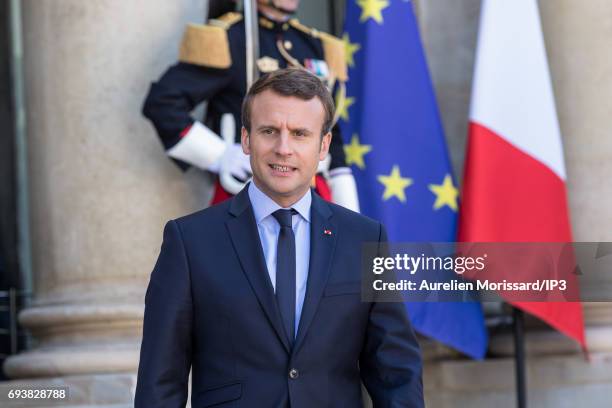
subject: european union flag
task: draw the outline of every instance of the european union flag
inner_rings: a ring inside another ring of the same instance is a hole
[[[340,89],[337,101],[347,161],[352,166],[359,192],[361,212],[385,223],[391,242],[455,242],[458,204],[458,192],[453,176],[437,106],[411,2],[403,0],[347,0],[344,40],[350,79],[344,92]],[[412,302],[406,304],[414,327],[420,333],[437,340],[474,358],[482,358],[486,352],[487,336],[481,305],[477,303]]]

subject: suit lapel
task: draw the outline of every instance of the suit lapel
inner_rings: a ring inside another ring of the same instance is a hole
[[[297,337],[294,347],[293,352],[297,352],[303,341],[315,314],[329,276],[335,246],[337,241],[338,229],[332,218],[332,213],[328,204],[323,201],[317,194],[313,192],[312,197],[310,241],[311,243],[310,250],[309,267],[306,292],[302,312],[300,319]]]
[[[284,330],[267,268],[255,219],[248,194],[248,184],[241,192],[232,199],[229,211],[233,217],[226,221],[231,239],[243,270],[253,289],[268,319],[288,352],[291,351]]]

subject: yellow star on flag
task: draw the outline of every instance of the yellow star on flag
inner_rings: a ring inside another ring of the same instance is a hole
[[[449,206],[453,211],[457,211],[458,207],[457,201],[458,195],[458,190],[454,187],[453,183],[452,178],[448,173],[444,179],[442,184],[438,185],[434,184],[429,184],[429,188],[436,196],[435,202],[433,206],[434,210],[439,209],[445,205]]]
[[[382,10],[389,6],[389,1],[385,0],[357,0],[357,4],[361,7],[362,11],[360,18],[360,22],[363,22],[370,18],[374,19],[377,23],[381,24],[383,23]]]
[[[398,165],[393,165],[391,173],[389,176],[381,175],[377,176],[378,181],[385,186],[385,190],[383,194],[383,200],[387,200],[394,196],[398,198],[401,202],[405,202],[406,200],[404,189],[413,184],[413,180],[409,178],[405,178],[401,177],[400,170]]]
[[[349,107],[355,103],[355,98],[351,97],[346,97],[345,93],[343,92],[343,88],[339,88],[336,94],[336,105],[337,115],[347,122],[349,121],[349,115],[348,111]]]
[[[354,56],[353,58],[354,53],[358,51],[361,47],[358,43],[351,43],[350,40],[349,35],[348,33],[344,33],[342,39],[344,43],[345,51],[345,55],[346,63],[351,67],[355,66],[354,65]]]
[[[360,144],[359,138],[357,134],[353,134],[350,144],[344,144],[344,150],[346,158],[346,162],[348,165],[353,164],[357,165],[359,168],[364,169],[365,167],[364,159],[364,155],[368,153],[372,150],[372,145],[364,145]]]

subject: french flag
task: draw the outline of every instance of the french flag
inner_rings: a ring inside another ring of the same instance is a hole
[[[462,192],[462,203],[459,224],[459,242],[572,242],[566,190],[566,172],[563,156],[563,149],[538,9],[536,0],[515,0],[509,1],[485,0],[482,5],[471,104],[468,143]],[[539,318],[586,348],[581,304],[577,302],[556,303],[552,302],[520,302],[513,305]]]

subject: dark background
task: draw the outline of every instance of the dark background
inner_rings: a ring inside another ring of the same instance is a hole
[[[7,0],[0,0],[0,49],[0,291],[12,286],[16,286],[19,281],[17,271],[16,228],[16,221],[14,143],[14,127],[11,97],[9,47],[9,16]]]
[[[10,287],[19,289],[19,270],[17,252],[16,202],[15,168],[14,155],[14,131],[13,112],[11,88],[9,18],[9,0],[0,0],[0,364],[10,352],[10,338],[8,334],[9,322],[8,299],[5,295]],[[4,378],[0,371],[0,381]]]

